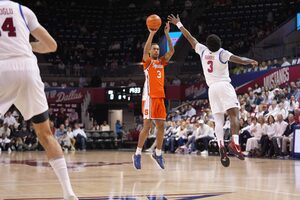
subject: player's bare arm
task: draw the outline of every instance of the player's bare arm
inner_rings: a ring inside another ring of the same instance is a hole
[[[40,26],[39,27],[32,31],[31,33],[33,36],[37,41],[38,42],[31,42],[31,44],[33,52],[42,53],[46,53],[55,52],[57,48],[57,43],[44,27]]]
[[[229,60],[231,62],[238,64],[246,65],[250,65],[257,66],[258,64],[258,62],[252,59],[247,58],[245,57],[241,57],[234,55],[232,55]]]
[[[179,28],[180,30],[183,34],[184,36],[189,42],[192,46],[193,49],[195,49],[196,44],[199,43],[190,33],[183,25]],[[179,23],[183,24],[181,22],[178,13],[176,17],[172,14],[170,15],[169,15],[167,19],[168,19],[168,21],[177,26],[178,22]]]
[[[169,50],[164,56],[166,61],[168,62],[170,60],[174,53],[175,52],[174,47],[172,43],[172,41],[169,35],[170,27],[170,26],[169,22],[167,22],[164,30],[168,43]]]
[[[148,29],[149,31],[150,32],[147,40],[144,47],[143,58],[144,62],[145,61],[150,58],[149,54],[151,47],[152,41],[154,36],[157,31],[155,31]]]

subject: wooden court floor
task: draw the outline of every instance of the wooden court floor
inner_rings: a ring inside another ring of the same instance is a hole
[[[219,161],[219,157],[211,156],[204,157],[199,155],[179,155],[169,154],[165,155],[166,163],[166,170],[160,170],[151,159],[149,154],[142,154],[142,171],[137,171],[133,169],[131,161],[131,152],[94,151],[92,152],[78,152],[65,154],[67,160],[73,187],[80,199],[91,200],[120,199],[124,200],[147,199],[153,200],[180,199],[199,199],[218,200],[222,199],[235,200],[300,200],[300,161],[284,160],[250,159],[243,161],[231,157],[231,166],[227,168],[222,167]],[[8,154],[3,151],[0,157],[0,199],[6,200],[19,199],[49,199],[58,200],[62,196],[62,192],[54,174],[48,164],[43,152],[19,152]]]

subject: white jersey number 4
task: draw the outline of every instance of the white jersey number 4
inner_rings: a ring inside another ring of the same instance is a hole
[[[16,28],[14,26],[13,22],[13,18],[11,17],[7,18],[6,18],[3,23],[0,30],[0,36],[2,36],[3,32],[2,34],[1,30],[4,32],[8,32],[8,36],[11,37],[16,37]]]

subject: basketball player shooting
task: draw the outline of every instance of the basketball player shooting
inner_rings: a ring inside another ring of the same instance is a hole
[[[234,55],[221,47],[221,40],[217,35],[213,34],[209,35],[206,40],[206,46],[198,42],[183,25],[180,20],[179,15],[175,16],[172,14],[167,17],[169,22],[177,26],[192,46],[196,53],[199,54],[201,60],[205,78],[209,89],[208,95],[211,108],[215,122],[215,132],[217,137],[221,159],[221,162],[224,167],[227,167],[231,164],[224,146],[224,133],[223,129],[224,121],[224,115],[225,113],[229,114],[232,138],[228,147],[230,152],[234,154],[238,159],[244,160],[244,156],[241,151],[239,144],[239,139],[238,135],[239,131],[239,107],[240,107],[235,90],[231,84],[231,80],[229,76],[228,61],[231,62],[244,65],[251,65],[256,66],[258,63],[254,60]]]
[[[144,120],[143,124],[143,128],[139,136],[138,145],[135,153],[132,158],[133,160],[133,165],[135,169],[141,169],[141,154],[143,146],[151,128],[151,123],[153,119],[157,129],[157,133],[156,140],[157,144],[156,148],[151,157],[158,165],[162,169],[164,169],[164,160],[162,154],[162,150],[164,131],[164,125],[166,118],[166,109],[164,103],[165,96],[164,89],[164,68],[168,63],[174,53],[174,49],[169,33],[170,27],[169,22],[167,22],[164,30],[168,43],[169,51],[163,56],[159,58],[159,53],[160,49],[158,44],[152,42],[154,36],[157,30],[151,30],[148,28],[149,32],[150,32],[144,48],[143,59],[143,67],[145,76],[145,80],[143,92],[142,103],[142,111]]]
[[[50,129],[47,100],[44,91],[44,85],[41,79],[36,57],[32,52],[43,53],[55,52],[57,48],[57,44],[45,28],[40,25],[34,13],[28,8],[12,1],[0,1],[0,10],[5,11],[0,13],[0,89],[0,114],[4,115],[5,112],[14,104],[22,114],[25,120],[31,120],[39,141],[44,148],[50,163],[56,174],[63,189],[63,195],[65,200],[78,200],[73,191],[70,181],[65,160],[60,146],[54,137]],[[38,41],[30,43],[29,39],[30,33]]]

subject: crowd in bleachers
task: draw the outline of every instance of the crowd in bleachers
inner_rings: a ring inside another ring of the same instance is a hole
[[[173,0],[163,1],[157,0],[147,4],[141,1],[133,0],[111,0],[101,1],[101,4],[94,2],[85,5],[85,2],[71,1],[33,1],[24,0],[20,2],[30,7],[37,15],[39,20],[54,37],[57,41],[59,47],[57,52],[40,58],[40,63],[49,63],[48,68],[41,71],[43,74],[50,75],[80,77],[96,75],[107,76],[115,76],[134,73],[137,68],[133,64],[141,61],[143,49],[148,32],[145,26],[145,22],[147,15],[155,13],[161,16],[164,22],[166,17],[170,13],[179,13],[184,24],[191,28],[191,32],[198,37],[199,41],[203,42],[208,34],[213,33],[219,34],[224,42],[223,47],[235,53],[239,53],[247,51],[252,44],[251,41],[258,41],[272,32],[273,29],[289,17],[287,13],[294,12],[295,8],[294,1],[288,3],[282,0],[278,0],[271,2],[269,0],[257,1],[239,1],[231,0],[226,1],[212,0],[208,1],[180,0]],[[190,16],[193,8],[204,10],[203,12],[198,12],[198,18],[195,23],[190,24],[191,20]],[[198,58],[195,54],[190,54],[186,59],[186,65],[194,65]],[[162,35],[162,29],[160,32],[158,35]],[[156,41],[160,40],[157,36]],[[220,18],[223,18],[220,24]]]
[[[247,93],[238,96],[240,104],[240,129],[239,142],[244,153],[250,157],[263,157],[276,158],[289,157],[293,147],[293,133],[296,125],[300,123],[300,110],[299,106],[300,84],[300,80],[286,85],[282,87],[264,88],[257,85],[253,88],[249,88]],[[214,149],[217,144],[214,132],[214,120],[207,100],[195,100],[191,102],[185,102],[179,107],[174,109],[169,113],[165,130],[164,150],[168,152],[188,153],[197,152],[201,152],[201,154],[207,155],[209,150],[209,145]],[[231,137],[230,130],[230,123],[228,118],[223,127],[225,133],[224,140],[229,141]],[[149,141],[154,141],[155,129],[154,127]],[[148,150],[151,151],[155,148],[155,141]]]

